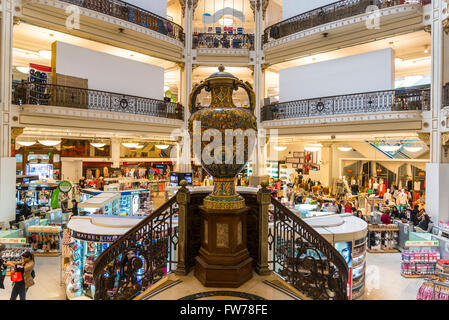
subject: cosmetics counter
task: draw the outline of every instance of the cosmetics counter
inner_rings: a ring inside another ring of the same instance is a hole
[[[96,258],[116,240],[136,225],[142,221],[143,217],[129,217],[96,215],[90,216],[76,216],[71,218],[65,231],[63,237],[63,250],[61,265],[62,275],[61,273],[61,281],[65,284],[67,298],[71,300],[93,299],[95,291],[95,287],[93,283],[93,268]]]
[[[146,189],[137,189],[121,191],[103,191],[96,189],[84,189],[80,191],[80,201],[79,208],[83,207],[82,203],[93,197],[98,196],[102,194],[113,194],[119,196],[118,203],[118,215],[125,215],[129,216],[142,215],[150,215],[153,211],[153,202],[151,199],[151,192]],[[107,206],[107,204],[104,204],[114,212],[115,212],[115,205],[113,200],[111,206]]]

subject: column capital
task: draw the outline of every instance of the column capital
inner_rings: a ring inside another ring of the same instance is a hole
[[[185,16],[185,14],[186,4],[188,9],[189,7],[189,9],[193,7],[193,12],[194,12],[198,5],[198,1],[200,0],[179,0],[180,6],[181,4],[182,11],[182,15],[183,19]]]
[[[14,139],[16,138],[23,133],[24,128],[22,127],[12,127],[11,130],[11,138]]]
[[[262,16],[265,20],[267,8],[269,4],[269,0],[250,0],[250,5],[252,12],[253,10],[254,17],[256,16],[255,13],[256,10],[259,11],[262,9]]]
[[[445,33],[449,35],[449,17],[444,20],[443,21],[443,29]]]

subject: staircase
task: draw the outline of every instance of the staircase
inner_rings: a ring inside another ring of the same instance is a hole
[[[247,216],[247,246],[250,256],[254,260],[253,269],[256,276],[239,288],[229,290],[200,287],[192,294],[183,296],[179,294],[180,283],[192,283],[196,257],[201,245],[201,216],[199,208],[209,191],[190,191],[183,185],[174,197],[120,238],[100,255],[96,261],[94,269],[95,300],[164,299],[195,299],[195,294],[201,293],[209,297],[223,297],[223,292],[236,298],[235,293],[245,291],[248,297],[258,296],[255,292],[251,293],[246,286],[251,280],[258,285],[262,283],[274,290],[272,294],[281,297],[275,291],[283,292],[285,298],[323,300],[347,300],[348,268],[343,258],[334,247],[317,232],[270,195],[265,185],[259,190],[239,191],[249,208]],[[163,297],[161,293],[169,290],[179,293]]]

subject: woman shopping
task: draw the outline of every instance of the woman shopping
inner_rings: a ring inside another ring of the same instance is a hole
[[[33,275],[34,273],[34,258],[33,254],[27,251],[22,254],[22,261],[16,262],[8,262],[4,264],[13,268],[14,269],[10,271],[14,274],[11,278],[13,282],[13,286],[11,294],[10,300],[16,300],[18,295],[20,298],[20,300],[26,300],[26,295],[27,291],[30,287],[34,285]]]

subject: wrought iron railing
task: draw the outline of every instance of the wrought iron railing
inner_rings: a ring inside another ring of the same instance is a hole
[[[430,110],[430,89],[398,89],[394,90],[380,91],[343,95],[292,101],[265,105],[262,109],[261,121],[322,116],[361,113],[371,113],[382,112],[419,110],[423,111]]]
[[[254,34],[221,34],[205,33],[201,33],[193,36],[193,49],[202,48],[223,48],[230,49],[228,48],[237,49],[243,49],[254,50]]]
[[[126,2],[118,0],[61,0],[68,3],[69,3],[114,17],[142,26],[180,41],[184,43],[185,35],[182,27],[175,23],[146,10]]]
[[[157,282],[173,270],[177,262],[177,256],[175,252],[178,244],[178,227],[175,223],[174,218],[178,211],[176,197],[173,197],[148,217],[121,237],[103,252],[96,260],[94,268],[95,300],[124,300],[131,299]]]
[[[320,25],[365,13],[368,7],[374,5],[381,9],[388,7],[400,5],[407,3],[417,3],[426,4],[431,2],[428,0],[344,0],[320,7],[304,13],[295,16],[270,26],[264,30],[263,43],[265,44],[295,33],[303,31]]]
[[[199,208],[208,192],[204,191],[191,193],[183,187],[178,193],[160,208],[116,241],[97,258],[94,269],[95,299],[106,300],[132,299],[153,285],[165,275],[173,271],[186,276],[195,265],[195,260],[201,245],[201,214]],[[255,263],[256,270],[262,274],[265,268],[267,272],[274,271],[306,296],[315,299],[346,299],[346,284],[348,280],[348,270],[343,258],[322,236],[272,197],[266,185],[257,192],[251,191],[239,191],[249,208],[247,216],[247,228],[248,250]],[[274,206],[274,218],[272,227],[268,227],[268,206],[271,202]],[[174,218],[177,213],[179,224],[175,227]],[[267,257],[269,252],[274,254],[271,262]],[[127,260],[127,253],[131,254]]]
[[[29,104],[36,105],[47,105],[97,110],[113,112],[128,113],[183,120],[184,117],[182,105],[165,101],[111,92],[51,84],[26,82],[20,83],[13,83],[12,103],[19,105]]]
[[[269,228],[268,243],[272,259],[268,261],[271,269],[307,297],[314,300],[348,300],[347,287],[349,275],[348,267],[344,259],[334,247],[316,231],[273,197],[271,203],[274,208],[272,212],[273,218],[273,226]]]
[[[443,86],[443,107],[445,107],[449,106],[449,82],[447,83]]]

